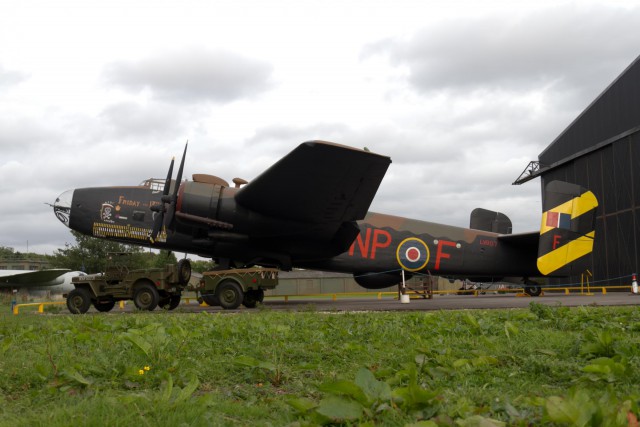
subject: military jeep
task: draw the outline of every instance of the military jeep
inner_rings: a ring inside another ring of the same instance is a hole
[[[131,269],[132,253],[109,253],[106,268],[104,273],[73,277],[72,282],[75,289],[65,295],[68,309],[72,314],[79,314],[86,313],[92,305],[98,312],[107,312],[112,310],[117,301],[133,300],[135,306],[141,310],[153,311],[157,306],[173,311],[180,303],[182,292],[188,284],[191,274],[191,267],[188,259],[180,260],[177,265],[171,264],[161,268]]]
[[[279,269],[269,268],[253,267],[255,268],[246,268],[215,270],[203,273],[203,277],[194,289],[197,293],[199,302],[203,302],[210,306],[220,306],[224,309],[237,309],[241,304],[248,308],[255,308],[258,304],[263,302],[265,290],[274,289],[278,284],[278,277]]]

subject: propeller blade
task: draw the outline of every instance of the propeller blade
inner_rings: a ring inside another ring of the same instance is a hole
[[[155,217],[152,231],[150,235],[150,242],[153,244],[159,233],[163,224],[164,210],[165,209],[161,209]]]
[[[170,191],[170,187],[175,159],[175,157],[173,157],[171,161],[169,170],[165,181],[165,185],[163,190],[163,194],[164,196],[168,195],[169,191]]]
[[[167,223],[169,228],[173,223],[175,218],[175,214],[178,194],[183,173],[186,154],[188,146],[188,141],[187,141],[178,171],[174,188],[174,192],[171,199],[167,212],[166,225]]]
[[[177,198],[178,188],[179,190],[179,185],[182,179],[183,170],[188,146],[188,141],[185,145],[185,147],[181,161],[176,179],[176,185],[174,189],[174,198]]]
[[[158,213],[154,219],[153,227],[150,236],[150,242],[153,244],[159,233],[163,224],[169,228],[174,220],[177,201],[177,197],[182,177],[188,144],[187,140],[174,186],[174,191],[172,195],[169,195],[173,169],[175,161],[175,156],[171,161],[161,198],[161,203],[150,208],[153,211]]]
[[[161,229],[164,222],[164,213],[166,212],[165,203],[170,202],[167,199],[170,189],[171,182],[174,164],[175,162],[175,157],[173,157],[171,161],[170,165],[163,190],[163,194],[161,198],[161,204],[152,206],[150,209],[157,213],[154,219],[153,227],[150,236],[150,241],[153,245]]]

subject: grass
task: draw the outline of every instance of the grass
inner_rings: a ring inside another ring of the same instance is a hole
[[[640,310],[633,308],[586,307],[576,308],[550,307],[532,303],[528,310],[365,313],[276,312],[265,309],[233,314],[121,313],[74,316],[63,314],[0,314],[0,425],[212,425],[307,425],[342,424],[450,426],[549,425],[637,425],[640,376]]]

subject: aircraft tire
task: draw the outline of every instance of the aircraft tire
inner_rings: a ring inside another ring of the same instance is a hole
[[[260,289],[250,289],[244,294],[243,305],[248,308],[255,308],[259,302],[261,304],[264,299],[264,291]]]
[[[159,295],[156,287],[152,284],[148,282],[144,282],[138,285],[137,284],[134,294],[134,304],[138,309],[148,311],[153,311],[157,307],[159,300]]]
[[[218,285],[216,295],[221,307],[225,309],[234,309],[238,308],[244,299],[244,294],[240,286],[235,282],[231,280],[224,280]]]
[[[524,290],[526,294],[527,294],[533,297],[536,297],[542,294],[542,289],[541,287],[536,285],[537,286],[525,286]]]
[[[67,298],[66,303],[69,310],[72,314],[83,314],[87,312],[91,305],[91,294],[87,289],[83,288],[76,288],[70,292]]]
[[[97,301],[97,300],[93,302],[93,304],[97,311],[102,312],[107,312],[111,311],[114,307],[115,306],[115,302],[114,300],[106,301]]]

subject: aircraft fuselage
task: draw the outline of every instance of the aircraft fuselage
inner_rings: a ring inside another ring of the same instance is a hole
[[[286,269],[297,267],[351,273],[355,275],[377,274],[382,280],[362,280],[363,286],[374,288],[384,287],[397,281],[399,271],[446,276],[497,278],[508,276],[539,276],[536,266],[536,248],[515,248],[500,241],[497,233],[450,226],[370,212],[361,220],[349,224],[337,232],[331,230],[337,226],[329,222],[325,224],[276,218],[252,211],[237,203],[235,196],[238,189],[212,184],[188,181],[181,183],[178,199],[178,214],[173,229],[169,231],[164,227],[152,244],[149,238],[156,213],[150,208],[161,203],[161,190],[153,190],[148,186],[88,188],[78,189],[63,194],[57,199],[54,209],[59,219],[70,228],[84,234],[125,243],[197,254],[204,257],[232,260],[236,265],[252,264],[274,266]],[[332,233],[343,238],[326,239]]]

